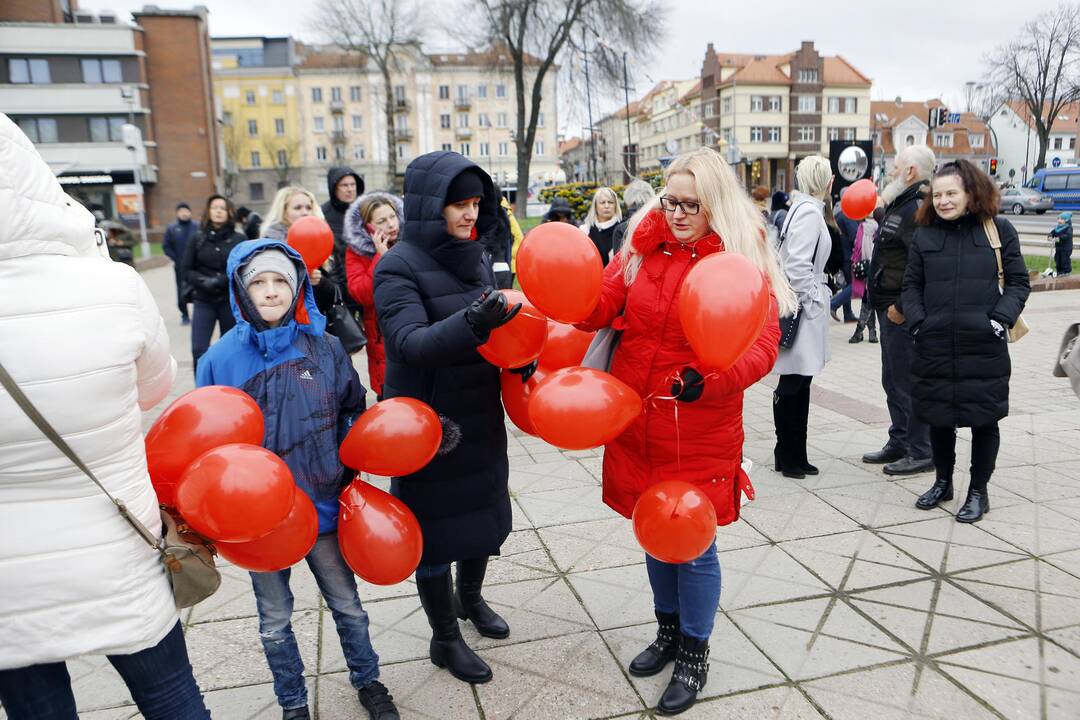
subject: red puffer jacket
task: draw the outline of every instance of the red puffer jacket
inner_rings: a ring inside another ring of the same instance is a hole
[[[732,368],[706,379],[702,397],[691,404],[662,399],[671,396],[671,383],[681,370],[690,365],[706,376],[716,372],[701,366],[684,335],[678,315],[678,298],[683,279],[699,258],[723,249],[723,242],[713,233],[699,240],[694,248],[682,246],[671,234],[661,211],[657,210],[642,219],[631,240],[645,258],[634,283],[626,287],[620,254],[606,267],[601,302],[589,318],[578,326],[585,331],[611,326],[624,331],[612,361],[611,373],[635,389],[645,400],[645,411],[621,436],[606,446],[603,465],[603,496],[605,503],[624,516],[630,518],[639,495],[652,484],[671,479],[685,480],[701,488],[715,505],[719,526],[738,519],[741,492],[752,496],[753,490],[741,466],[744,435],[742,420],[743,391],[768,373],[777,358],[779,333],[775,300],[771,304],[769,319],[758,340]]]
[[[345,251],[347,286],[350,295],[363,309],[364,329],[368,339],[366,347],[370,384],[377,396],[381,397],[385,375],[386,362],[383,338],[377,324],[373,292],[373,279],[376,266],[381,255],[368,256],[359,254],[350,248]]]

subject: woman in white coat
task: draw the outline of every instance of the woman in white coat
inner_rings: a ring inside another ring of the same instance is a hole
[[[799,478],[818,473],[818,469],[808,462],[806,445],[811,382],[814,376],[822,371],[829,359],[828,334],[830,291],[825,281],[824,268],[832,247],[831,239],[825,219],[825,200],[831,189],[833,179],[829,162],[819,155],[805,157],[796,168],[796,181],[800,189],[792,194],[790,208],[780,233],[779,252],[782,266],[799,304],[798,331],[790,348],[781,347],[772,373],[781,375],[773,398],[773,411],[777,442],[774,453],[775,469],[786,477]]]
[[[0,699],[9,720],[75,718],[76,708],[65,660],[88,654],[105,654],[121,675],[145,719],[200,720],[210,717],[193,677],[169,583],[157,555],[119,514],[112,502],[41,433],[5,390],[0,389]],[[0,269],[0,362],[34,405],[103,483],[152,533],[160,533],[158,502],[147,473],[140,413],[168,395],[176,370],[164,324],[147,285],[133,268],[110,260],[95,238],[93,215],[66,194],[27,138],[5,114],[0,116]]]

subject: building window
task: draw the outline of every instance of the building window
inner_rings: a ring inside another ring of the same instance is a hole
[[[907,135],[905,139],[905,146],[913,146],[915,143],[915,139],[913,135]]]
[[[811,126],[802,126],[797,128],[797,141],[803,143],[812,142],[816,142],[817,139],[816,128]]]
[[[457,97],[460,99],[468,99],[468,85],[457,85]]]
[[[541,128],[545,127],[545,116],[544,112],[538,112],[537,127]]]
[[[406,87],[403,85],[395,85],[393,89],[393,93],[396,105],[400,107],[405,105],[406,101]]]
[[[335,145],[334,150],[335,160],[339,161],[343,161],[345,158],[345,151],[344,146],[340,145]]]
[[[759,95],[751,96],[751,112],[763,112],[765,103],[764,97]]]
[[[397,132],[402,133],[406,133],[408,130],[408,115],[401,114],[396,116],[395,121],[395,125]]]
[[[12,58],[8,60],[9,82],[16,84],[49,84],[51,80],[50,69],[47,59]]]
[[[536,142],[534,148],[534,154],[539,156],[543,156],[545,154],[544,141],[540,140]]]
[[[1069,138],[1068,149],[1073,150],[1071,149],[1075,149],[1075,144],[1076,140],[1075,136]],[[980,145],[978,146],[982,147],[981,140],[982,135],[978,137],[980,137]]]
[[[471,156],[470,143],[461,143],[459,146],[459,151],[461,155],[468,157]]]
[[[261,201],[265,199],[264,190],[264,185],[260,182],[249,183],[249,196],[252,201]]]
[[[256,105],[256,94],[254,90],[246,90],[245,93],[245,101],[247,105]]]
[[[233,127],[233,114],[228,111],[224,111],[222,115],[222,122],[224,126],[229,127]]]
[[[353,159],[358,160],[363,160],[365,157],[365,150],[363,145],[355,145],[353,148]]]
[[[710,101],[703,104],[702,109],[702,113],[703,117],[711,117],[715,116],[715,105],[714,101]]]
[[[508,127],[507,120],[507,112],[501,112],[497,113],[496,126],[499,128],[504,128]]]
[[[732,97],[725,97],[721,99],[722,113],[724,114],[728,114],[732,113],[733,108],[733,104]]]
[[[769,127],[768,130],[768,136],[767,141],[771,143],[781,143],[781,127]]]
[[[322,116],[313,118],[313,132],[324,132],[325,129],[324,124],[324,119]]]
[[[276,153],[276,159],[278,167],[285,167],[289,165],[288,159],[288,155],[287,151],[283,149],[279,149]]]
[[[316,148],[316,159],[324,162],[327,158],[327,151],[325,146],[320,146]]]
[[[843,128],[842,139],[845,140],[856,140],[856,128]]]
[[[311,88],[312,103],[322,103],[323,99],[322,88],[318,87]]]
[[[445,129],[451,129],[451,117],[449,113],[441,113],[440,116],[440,128]]]
[[[482,99],[486,99],[488,97],[487,93],[488,87],[486,84],[481,84],[477,86],[477,97]],[[480,155],[485,155],[482,151]]]
[[[1053,138],[1053,150],[1061,150],[1063,147],[1063,138],[1059,136]]]
[[[496,98],[506,98],[506,86],[503,84],[496,84]]]
[[[272,103],[276,105],[284,104],[284,95],[283,91],[279,90],[272,90]]]
[[[458,119],[458,128],[469,128],[469,117],[468,113],[462,112],[457,113]]]
[[[250,137],[255,137],[258,135],[258,131],[257,120],[252,119],[247,121],[248,133]]]
[[[840,129],[835,127],[829,127],[827,130],[827,138],[829,141],[838,140],[840,139]]]
[[[43,143],[53,143],[58,142],[57,120],[50,118],[21,118],[16,121],[18,125],[32,142],[36,144]]]
[[[782,97],[775,95],[768,97],[768,108],[769,112],[782,112]]]
[[[256,168],[261,167],[261,157],[259,151],[251,151],[250,156],[250,163],[251,167]]]
[[[335,115],[333,118],[333,130],[336,132],[344,132],[345,129],[344,116],[339,115]]]
[[[361,102],[361,86],[350,86],[350,102]]]
[[[498,155],[504,157],[508,155],[508,142],[498,142]]]
[[[362,115],[353,115],[351,117],[352,129],[357,131],[362,129],[363,126],[362,121]]]
[[[934,133],[934,144],[939,147],[948,148],[953,147],[953,137],[951,133]]]
[[[857,114],[857,98],[853,97],[845,97],[844,100],[844,112],[850,114]]]
[[[803,113],[812,113],[817,112],[818,108],[817,103],[817,97],[810,95],[799,95],[797,102],[798,112]]]
[[[331,102],[342,102],[342,92],[341,87],[331,87]]]
[[[490,148],[489,143],[483,142],[479,144],[479,155],[482,157],[490,157]]]
[[[762,142],[764,135],[764,129],[761,127],[751,127],[750,132],[750,142]]]
[[[829,97],[827,104],[827,109],[829,113],[837,113],[841,112],[841,97]]]
[[[442,150],[448,152],[452,151],[452,144],[450,143],[444,143],[440,146]]]
[[[440,85],[438,91],[438,95],[440,100],[448,100],[450,97],[450,90],[448,85]]]
[[[124,123],[124,117],[89,117],[90,138],[92,142],[119,142],[123,140],[122,133],[122,127]]]
[[[115,59],[81,59],[81,66],[83,82],[88,84],[119,83],[123,81],[120,61]]]
[[[797,76],[799,83],[812,84],[820,82],[817,69],[799,69]]]

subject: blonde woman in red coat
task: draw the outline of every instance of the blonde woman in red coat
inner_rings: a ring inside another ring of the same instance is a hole
[[[580,328],[590,330],[611,326],[624,331],[612,359],[611,372],[646,398],[644,414],[605,450],[603,469],[603,501],[628,519],[641,492],[659,481],[678,479],[697,485],[713,501],[720,526],[737,520],[741,495],[750,482],[741,468],[743,437],[743,391],[770,372],[777,355],[779,334],[777,313],[791,313],[795,300],[766,236],[763,218],[720,155],[704,147],[677,157],[665,172],[665,188],[632,218],[626,234],[630,239],[606,268],[601,303]],[[656,709],[663,714],[676,714],[692,706],[707,677],[709,639],[719,604],[721,579],[715,543],[701,557],[684,564],[670,564],[645,556],[659,627],[657,639],[630,663],[631,675],[656,675],[674,659],[674,674]],[[717,251],[743,254],[766,275],[773,293],[772,306],[762,335],[735,365],[722,373],[699,363],[682,330],[678,313],[678,296],[684,278],[699,260]]]
[[[369,342],[366,346],[370,386],[381,399],[386,363],[383,338],[377,322],[373,294],[375,268],[380,258],[397,242],[403,219],[402,201],[389,193],[373,192],[364,195],[353,202],[345,213],[343,227],[346,242],[345,265],[348,292],[363,309],[364,328]]]

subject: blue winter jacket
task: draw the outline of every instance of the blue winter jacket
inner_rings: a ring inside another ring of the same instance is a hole
[[[312,499],[318,511],[320,534],[336,530],[339,494],[355,472],[342,466],[337,450],[358,415],[365,410],[365,391],[347,353],[337,338],[325,332],[326,320],[317,307],[301,256],[283,242],[263,239],[242,242],[229,255],[227,264],[231,309],[238,323],[201,357],[197,367],[197,386],[224,385],[239,388],[253,397],[265,416],[264,447],[280,456],[289,467],[298,486]],[[238,270],[250,257],[271,247],[286,252],[296,264],[300,283],[290,320],[276,328],[265,328],[239,279]]]

